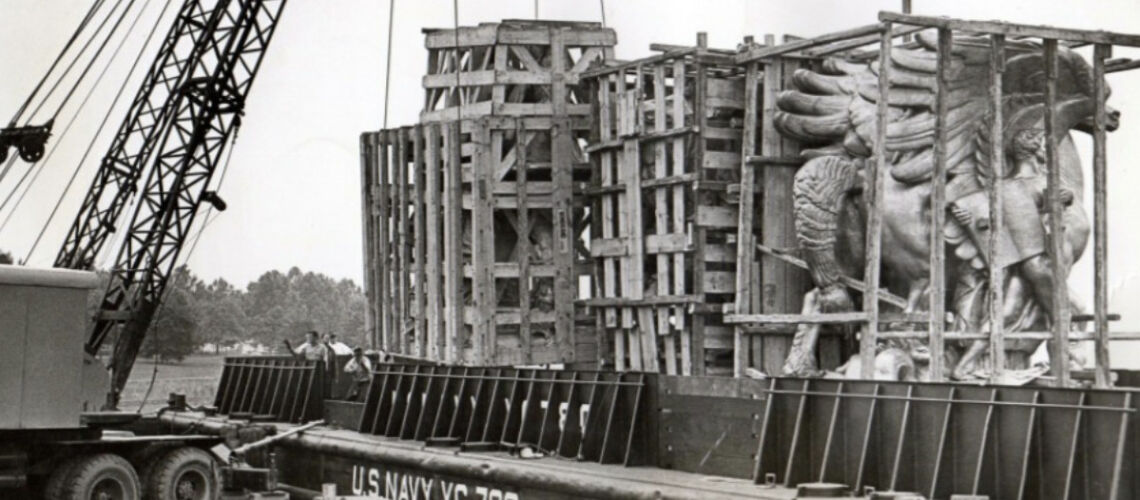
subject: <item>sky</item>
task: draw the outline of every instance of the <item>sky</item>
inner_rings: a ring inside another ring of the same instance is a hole
[[[382,128],[389,0],[290,0],[251,94],[221,195],[230,208],[211,220],[188,263],[205,280],[221,277],[241,287],[267,270],[294,266],[360,282],[362,274],[359,133]],[[651,43],[694,44],[698,30],[707,32],[712,47],[733,48],[745,35],[810,36],[872,23],[880,10],[899,10],[902,1],[777,0],[611,0],[603,3],[586,0],[538,0],[538,17],[550,19],[600,21],[604,4],[606,25],[617,30],[619,59],[646,57]],[[65,137],[58,138],[67,122],[56,123],[55,152],[7,225],[0,229],[0,247],[22,259],[31,247],[77,166],[76,179],[29,261],[33,265],[50,266],[114,130],[125,113],[126,101],[109,110],[114,94],[125,84],[128,99],[137,87],[139,74],[127,81],[127,70],[166,0],[134,0],[146,9],[141,22]],[[1124,112],[1121,128],[1109,136],[1109,266],[1112,309],[1125,315],[1117,330],[1140,331],[1140,314],[1129,317],[1129,307],[1140,302],[1140,195],[1140,170],[1128,165],[1140,152],[1140,72],[1111,74],[1113,94],[1109,104]],[[91,0],[0,0],[0,113],[5,121],[28,95],[79,22]],[[1076,3],[1066,0],[913,0],[913,13],[1140,33],[1140,0],[1105,0]],[[427,64],[421,28],[453,25],[452,0],[396,1],[392,45],[389,127],[414,123],[423,101],[420,80]],[[459,1],[458,23],[465,26],[505,18],[535,18],[535,0]],[[1091,256],[1078,263],[1070,283],[1091,306]],[[0,185],[0,197],[7,196],[28,165],[19,161]],[[90,158],[80,161],[103,116],[110,114],[108,129],[96,139]],[[60,116],[71,117],[89,87],[83,87]],[[1090,138],[1078,134],[1077,143],[1088,160]],[[1140,58],[1140,51],[1118,50],[1113,56]],[[175,7],[171,7],[158,30],[164,34]],[[152,59],[153,48],[142,56],[144,66]],[[1140,360],[1140,342],[1131,357]],[[12,208],[0,210],[0,222]],[[103,68],[99,62],[88,81]]]

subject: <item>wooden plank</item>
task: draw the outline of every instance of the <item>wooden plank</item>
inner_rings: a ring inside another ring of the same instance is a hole
[[[1004,313],[1004,269],[996,257],[1004,224],[1003,188],[1005,172],[1003,98],[1002,86],[1005,60],[1004,35],[995,35],[990,38],[991,55],[990,60],[989,104],[991,120],[990,141],[992,146],[989,152],[992,175],[989,198],[991,228],[989,236],[987,263],[989,271],[990,297],[988,313],[990,318],[1002,318]],[[996,379],[1005,368],[1006,364],[1004,330],[1004,321],[990,321],[989,372]]]
[[[427,309],[425,313],[427,317],[427,358],[439,361],[444,358],[445,340],[443,334],[444,317],[443,310],[442,280],[441,271],[443,266],[440,229],[442,225],[440,210],[442,189],[441,182],[442,167],[440,153],[441,142],[440,125],[427,123],[424,127],[426,145],[425,150],[425,197],[426,229],[423,235],[426,245],[426,273]]]
[[[372,217],[372,199],[371,192],[372,180],[371,159],[374,155],[375,148],[372,142],[372,134],[366,132],[360,135],[361,171],[361,191],[363,274],[365,302],[365,332],[368,337],[369,347],[375,350],[378,346],[375,329],[376,312],[374,299],[376,290],[376,285],[372,278],[376,256],[373,237],[374,233]],[[224,388],[226,384],[218,384]]]
[[[426,227],[425,185],[426,181],[423,126],[417,124],[412,130],[414,154],[412,187],[413,191],[414,221],[413,236],[414,250],[413,254],[414,278],[414,289],[412,315],[414,320],[415,350],[413,354],[423,357],[427,357],[427,319],[425,315],[426,299],[426,243],[425,239]]]
[[[616,78],[609,76],[599,80],[598,90],[599,114],[599,135],[602,142],[613,139],[613,112],[614,104],[610,87]],[[613,239],[617,236],[614,231],[617,222],[614,205],[619,195],[599,195],[601,219],[601,237],[607,239]],[[618,261],[614,258],[602,258],[601,268],[602,274],[602,297],[615,297],[617,288]],[[601,152],[600,161],[599,187],[611,186],[616,181],[613,170],[615,156],[622,153],[612,151]],[[616,310],[607,307],[603,312],[604,317],[603,322],[606,327],[616,326],[617,322]],[[624,359],[618,356],[617,363],[624,363]],[[599,241],[591,241],[591,249]],[[624,254],[624,242],[621,247]],[[625,343],[619,338],[619,344]],[[615,345],[615,349],[623,346]]]
[[[391,275],[391,254],[389,246],[389,212],[390,208],[388,199],[389,181],[389,170],[390,144],[388,140],[388,132],[380,132],[378,147],[380,163],[378,173],[378,202],[379,206],[378,227],[379,255],[383,263],[380,267],[378,285],[379,293],[379,306],[382,311],[382,327],[381,331],[382,349],[389,351],[397,350],[392,343],[392,320],[390,279]]]
[[[754,224],[756,171],[742,163],[741,170],[741,185],[738,209],[736,267],[737,275],[735,295],[735,310],[739,313],[753,313],[751,308],[753,280],[760,278],[753,273],[754,247],[756,243],[755,234],[752,230]],[[758,133],[759,119],[757,112],[759,105],[760,63],[748,63],[746,71],[746,89],[745,124],[742,145],[742,158],[756,153],[755,139]],[[734,377],[742,377],[749,363],[747,338],[739,327],[734,330]]]
[[[1094,97],[1094,145],[1093,149],[1094,205],[1093,225],[1094,233],[1094,331],[1095,335],[1094,350],[1096,369],[1096,385],[1103,388],[1111,385],[1110,363],[1108,343],[1108,287],[1107,266],[1108,260],[1107,165],[1106,138],[1107,123],[1105,71],[1105,61],[1111,57],[1111,45],[1098,44],[1094,48],[1093,63]]]
[[[879,20],[898,23],[987,34],[1000,34],[1009,37],[1027,37],[1111,45],[1140,46],[1140,36],[1103,31],[1078,30],[1039,25],[1018,24],[996,21],[985,21],[965,20],[942,17],[911,15],[884,11],[879,13]]]
[[[532,357],[531,339],[530,260],[531,249],[530,234],[531,230],[529,220],[527,166],[527,147],[516,147],[517,154],[516,167],[516,179],[518,203],[518,276],[520,308],[520,324],[519,328],[520,344],[525,363],[531,363]],[[516,138],[524,138],[525,130],[519,121],[516,131]]]
[[[807,315],[801,314],[724,314],[724,323],[781,324],[829,324],[860,323],[868,321],[868,315],[863,312],[845,312],[841,313],[823,313]]]
[[[1065,207],[1061,201],[1062,180],[1057,155],[1056,105],[1058,69],[1057,65],[1057,39],[1047,39],[1043,41],[1046,80],[1045,91],[1045,118],[1047,181],[1047,205],[1050,221],[1050,252],[1053,282],[1052,307],[1054,337],[1050,352],[1050,372],[1054,375],[1061,386],[1067,386],[1069,380],[1068,345],[1070,314],[1067,279],[1068,271],[1064,257],[1065,231],[1063,216]]]
[[[472,286],[475,309],[472,344],[475,363],[487,365],[493,363],[495,345],[492,341],[494,337],[494,313],[497,306],[493,269],[495,259],[494,250],[494,209],[490,185],[494,182],[492,164],[497,157],[494,152],[496,143],[501,145],[501,131],[492,132],[489,128],[483,127],[472,136],[478,145],[475,160],[473,191],[474,203],[468,227],[464,229],[471,241],[472,261],[475,271]]]
[[[396,270],[398,274],[396,291],[399,296],[397,300],[398,312],[396,316],[398,323],[396,329],[398,339],[399,353],[411,353],[406,330],[409,324],[409,305],[410,292],[409,283],[410,261],[409,248],[410,234],[408,189],[409,184],[408,173],[408,128],[400,128],[397,132],[397,142],[395,152],[397,160],[393,163],[396,169],[397,205],[396,217],[398,221],[396,234],[398,243],[397,251],[398,265]]]
[[[944,345],[942,334],[945,328],[945,295],[946,291],[944,230],[946,209],[946,181],[949,153],[946,149],[949,140],[947,123],[951,61],[952,31],[941,28],[938,32],[938,48],[935,102],[935,113],[934,168],[931,185],[931,222],[929,263],[930,267],[929,319],[930,376],[933,381],[944,381]]]
[[[724,206],[717,206],[701,205],[697,207],[694,219],[696,225],[707,228],[732,229],[736,229],[738,222],[738,217],[737,210]]]
[[[867,289],[864,295],[863,309],[868,318],[860,342],[860,355],[861,373],[868,374],[873,373],[878,330],[882,224],[882,211],[886,172],[889,168],[888,152],[886,146],[886,134],[889,117],[889,108],[887,99],[880,99],[876,108],[875,161],[868,163],[869,170],[865,190],[866,195],[870,201],[868,212],[866,239],[864,279]],[[880,57],[879,84],[880,92],[886,94],[890,91],[891,49],[891,22],[884,23],[880,43]]]
[[[763,195],[763,204],[758,210],[760,214],[761,241],[765,246],[777,248],[797,246],[793,214],[794,210],[792,192],[795,170],[788,168],[766,168],[759,171],[761,191]],[[773,60],[766,65],[763,86],[761,140],[760,154],[766,157],[787,157],[798,152],[793,144],[785,151],[785,141],[774,125],[774,116],[778,109],[776,103],[777,94],[785,87],[786,68],[782,60]],[[760,262],[760,274],[761,306],[759,312],[771,314],[798,312],[797,298],[790,296],[797,293],[795,270],[774,259],[761,257]],[[790,345],[789,338],[754,338],[752,365],[766,373],[780,373]]]
[[[677,375],[675,336],[670,334],[669,315],[666,309],[652,309],[646,308],[657,321],[656,330],[663,338],[663,343],[666,374]],[[653,66],[654,127],[657,132],[666,131],[666,95],[667,89],[664,64]],[[661,236],[668,234],[670,219],[668,210],[669,206],[666,189],[658,187],[651,187],[654,197],[654,234]],[[657,294],[667,296],[670,292],[670,256],[659,252],[656,257],[656,274]],[[666,142],[658,141],[653,144],[654,152],[654,178],[662,178],[669,175],[666,154]],[[672,97],[676,100],[678,92],[674,86]],[[645,250],[649,252],[647,240]]]
[[[556,121],[551,133],[551,156],[553,164],[552,180],[554,184],[554,263],[559,272],[555,275],[554,292],[556,320],[555,337],[559,352],[563,361],[573,361],[575,340],[574,321],[574,301],[577,297],[577,274],[572,272],[574,268],[576,234],[573,222],[573,194],[574,138],[569,128],[568,109],[569,95],[565,80],[557,79],[551,87],[554,113]],[[571,34],[567,28],[551,31],[551,67],[554,72],[563,72],[569,67],[566,58],[566,38]]]
[[[444,211],[445,263],[445,296],[446,344],[445,361],[455,362],[461,359],[463,343],[464,329],[462,322],[463,299],[462,258],[462,229],[460,204],[462,185],[461,180],[460,131],[458,123],[451,123],[446,126],[444,147],[446,152],[444,170],[446,174],[444,181],[445,199]]]
[[[672,124],[662,123],[671,130],[686,129],[692,130],[699,145],[703,143],[701,131],[707,129],[699,118],[693,123],[686,123],[684,90],[687,86],[687,63],[683,58],[672,62],[673,77],[672,96]],[[679,305],[672,308],[672,314],[675,319],[674,330],[680,341],[681,375],[692,375],[694,362],[693,345],[700,351],[703,344],[703,326],[689,321],[687,308]],[[687,161],[685,153],[685,135],[680,135],[668,140],[672,147],[672,169],[668,178],[681,178],[691,175],[700,180],[702,173]],[[687,231],[686,222],[687,207],[685,202],[687,185],[677,184],[672,187],[672,205],[671,230],[673,234],[683,234]],[[673,257],[673,295],[684,295],[687,291],[689,273],[686,269],[686,255],[677,252]],[[701,241],[703,232],[698,226],[693,229],[698,242],[693,249],[693,274],[699,273],[703,266]],[[704,116],[704,112],[695,107],[696,117]],[[701,87],[697,81],[698,92]],[[698,35],[698,41],[704,38]]]
[[[835,42],[883,32],[885,30],[888,34],[888,41],[890,30],[883,27],[885,23],[877,23],[859,27],[783,44],[779,45],[769,44],[752,48],[736,56],[735,61],[738,65],[757,61],[763,59],[799,51]]]

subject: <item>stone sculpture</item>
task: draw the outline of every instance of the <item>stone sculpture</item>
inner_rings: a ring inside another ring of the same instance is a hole
[[[794,88],[778,94],[774,124],[781,133],[802,143],[808,161],[796,174],[794,189],[796,233],[815,286],[805,299],[804,313],[853,311],[855,303],[839,278],[843,275],[861,279],[864,265],[865,223],[868,209],[882,210],[882,286],[907,299],[907,314],[928,311],[931,215],[930,198],[934,158],[937,51],[933,32],[918,35],[918,48],[892,50],[886,147],[889,157],[882,207],[870,207],[864,192],[865,176],[876,149],[876,104],[884,95],[878,85],[879,60],[858,64],[836,59],[825,60],[819,72],[802,69],[794,72]],[[948,330],[988,331],[988,287],[1002,286],[1006,296],[1002,320],[1007,331],[1044,331],[1050,325],[1050,300],[1053,284],[1048,239],[1044,120],[1045,69],[1042,46],[1026,41],[1007,41],[1003,81],[1004,223],[995,257],[1005,270],[1005,283],[989,284],[986,259],[991,224],[987,199],[993,174],[989,157],[991,120],[988,102],[990,48],[987,38],[955,37],[949,61],[946,206],[947,216],[943,240],[946,245]],[[1091,131],[1094,104],[1092,68],[1079,54],[1061,46],[1057,57],[1056,136],[1064,212],[1064,265],[1071,267],[1086,247],[1090,226],[1082,201],[1083,171],[1069,131]],[[813,352],[820,325],[800,325],[783,370],[787,375],[818,374]],[[955,378],[972,378],[989,345],[984,341],[960,346],[948,341],[946,363]],[[922,379],[925,341],[891,341],[879,349],[901,349],[920,362],[918,377]],[[1006,343],[1011,365],[1022,365],[1040,342],[1012,341]],[[1114,130],[1120,113],[1109,110],[1109,130]]]

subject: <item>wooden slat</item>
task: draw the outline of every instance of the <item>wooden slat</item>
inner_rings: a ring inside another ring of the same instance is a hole
[[[374,298],[376,290],[376,284],[372,278],[377,255],[374,251],[373,228],[371,210],[373,202],[370,189],[372,185],[371,158],[375,153],[370,133],[361,133],[360,138],[361,170],[362,253],[363,257],[363,274],[365,302],[365,331],[368,337],[369,346],[374,349],[378,347],[375,331],[376,312]],[[227,388],[226,384],[220,383],[218,387]],[[222,374],[228,374],[228,370]]]
[[[663,337],[664,354],[666,374],[677,375],[675,336],[669,334],[670,326],[668,320],[668,314],[665,309],[647,309],[657,322],[656,329]],[[654,127],[657,132],[666,131],[666,95],[667,89],[664,65],[655,65],[653,69],[654,113]],[[665,188],[655,187],[651,189],[655,197],[654,232],[658,235],[668,234],[670,221],[669,212],[669,199]],[[659,252],[656,257],[656,268],[657,294],[667,296],[670,292],[670,256]],[[654,177],[659,179],[668,176],[666,152],[666,142],[659,141],[654,144]],[[675,85],[672,89],[674,101],[678,98],[678,91]],[[656,338],[652,341],[656,346]]]
[[[442,223],[440,213],[442,188],[441,137],[439,124],[429,124],[424,126],[426,143],[425,160],[426,179],[425,194],[426,230],[424,236],[427,258],[426,264],[427,304],[426,316],[428,321],[427,328],[428,358],[433,359],[444,359],[445,338],[443,333],[444,321],[443,307],[444,303],[441,271],[443,267],[441,232]]]
[[[1140,36],[1102,31],[1077,30],[1038,25],[1017,24],[997,21],[985,21],[965,20],[942,17],[911,15],[890,12],[879,12],[879,20],[883,21],[963,31],[975,33],[1000,34],[1009,37],[1027,37],[1113,45],[1140,46]]]
[[[485,127],[472,136],[478,145],[475,164],[473,191],[474,204],[469,221],[470,226],[463,230],[470,236],[472,251],[472,261],[475,271],[472,287],[476,312],[472,332],[473,336],[472,345],[476,362],[480,364],[491,364],[494,357],[494,334],[495,324],[494,317],[497,301],[493,270],[495,258],[494,251],[494,209],[491,188],[493,181],[493,162],[499,157],[495,152],[497,144],[501,146],[501,131],[493,131]]]
[[[1096,386],[1101,387],[1111,386],[1108,341],[1108,313],[1107,248],[1108,243],[1107,222],[1107,166],[1106,139],[1107,113],[1105,103],[1107,92],[1105,81],[1105,61],[1111,57],[1111,45],[1097,44],[1094,48],[1093,60],[1094,110],[1094,145],[1093,149],[1094,207],[1093,223],[1094,235],[1094,330],[1095,334],[1094,349],[1096,369]]]
[[[991,228],[988,241],[987,265],[989,270],[990,298],[988,313],[990,318],[1002,318],[1004,314],[1004,268],[996,257],[1004,225],[1003,193],[1005,172],[1003,97],[1002,85],[1005,67],[1004,36],[996,35],[990,38],[991,55],[990,60],[989,104],[991,120],[990,140],[992,145],[989,154],[992,174],[988,200],[990,207],[990,215]],[[1004,332],[1004,321],[990,321],[989,372],[993,377],[997,377],[1006,364]]]
[[[517,157],[516,164],[516,179],[518,203],[518,276],[520,308],[520,324],[519,328],[520,344],[525,363],[529,365],[532,361],[531,337],[530,264],[531,245],[530,236],[531,227],[529,220],[528,195],[528,186],[527,147],[516,146]],[[516,131],[516,138],[521,138],[525,136],[525,130],[519,121]]]
[[[1045,84],[1045,118],[1047,185],[1047,205],[1050,221],[1050,233],[1049,238],[1053,285],[1052,303],[1051,305],[1054,336],[1050,352],[1050,371],[1062,387],[1069,382],[1068,341],[1070,318],[1070,312],[1067,281],[1068,271],[1064,257],[1065,226],[1063,218],[1064,206],[1061,200],[1062,179],[1058,161],[1056,119],[1056,106],[1058,67],[1056,39],[1047,39],[1043,41],[1046,79]]]
[[[751,313],[751,280],[758,278],[753,271],[755,233],[750,229],[754,226],[756,170],[742,164],[741,173],[741,189],[738,210],[736,266],[737,274],[743,278],[737,280],[735,294],[735,310],[739,313]],[[746,89],[745,124],[742,151],[742,158],[755,154],[755,140],[758,122],[757,111],[759,105],[760,63],[749,63],[746,72]],[[734,332],[734,377],[741,377],[749,364],[747,338],[738,326]]]
[[[426,181],[423,126],[418,124],[412,129],[414,154],[412,190],[414,190],[413,202],[414,212],[414,226],[412,239],[414,243],[413,261],[414,271],[414,289],[412,315],[415,322],[415,355],[427,357],[427,319],[425,315],[426,299],[426,243],[425,238],[426,226],[425,185]]]
[[[886,135],[889,116],[889,108],[887,99],[879,99],[876,110],[875,161],[868,162],[869,170],[864,194],[870,201],[867,223],[864,278],[867,289],[864,295],[863,310],[867,313],[868,322],[864,328],[860,342],[860,355],[861,373],[869,374],[874,372],[874,361],[878,329],[882,223],[882,210],[876,207],[882,207],[886,172],[889,167],[888,152],[886,146]],[[885,96],[890,91],[891,49],[891,23],[887,22],[883,26],[880,44],[879,90]]]
[[[409,217],[408,182],[408,128],[401,128],[397,130],[396,159],[393,164],[396,169],[396,196],[397,209],[395,214],[398,219],[396,226],[398,267],[395,269],[398,274],[396,292],[399,296],[396,303],[398,308],[396,316],[398,322],[395,332],[398,337],[396,344],[400,353],[409,353],[408,336],[405,331],[408,325],[410,292],[409,285],[409,272],[411,271],[409,249],[410,231]]]
[[[930,268],[929,318],[930,378],[935,381],[942,381],[944,377],[944,346],[942,335],[945,328],[945,295],[946,291],[944,230],[946,209],[946,180],[949,152],[945,149],[949,140],[947,123],[951,59],[952,33],[949,29],[939,29],[938,34],[938,47],[935,101],[935,113],[934,168],[931,185],[931,223],[929,264]]]
[[[444,147],[446,153],[444,170],[446,174],[444,179],[445,203],[444,207],[445,267],[445,291],[446,345],[445,360],[451,362],[461,359],[464,334],[462,320],[463,299],[462,264],[462,232],[460,204],[462,187],[461,180],[460,131],[458,123],[447,124]]]
[[[379,207],[377,239],[379,243],[378,253],[381,263],[378,283],[379,297],[379,307],[382,312],[381,344],[383,349],[391,351],[396,350],[392,343],[393,318],[389,307],[391,303],[390,285],[391,253],[389,245],[389,212],[390,208],[388,198],[389,180],[389,160],[390,154],[388,136],[388,132],[381,132],[379,136],[378,150],[380,163],[378,173],[378,195],[377,199]]]

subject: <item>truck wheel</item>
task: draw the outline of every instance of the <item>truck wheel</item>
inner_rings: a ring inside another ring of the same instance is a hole
[[[45,484],[43,493],[46,500],[64,500],[63,493],[72,471],[82,458],[80,457],[63,460],[51,471]]]
[[[162,455],[148,469],[148,474],[145,480],[145,498],[157,500],[210,500],[217,498],[220,493],[220,482],[213,457],[208,453],[200,449],[191,447],[181,447]]]
[[[140,496],[140,486],[138,477],[134,469],[128,461],[122,457],[108,453],[103,453],[80,458],[67,473],[60,499],[67,500],[138,500]]]

